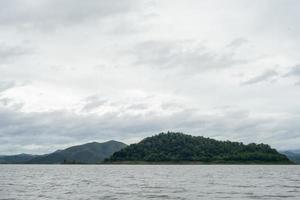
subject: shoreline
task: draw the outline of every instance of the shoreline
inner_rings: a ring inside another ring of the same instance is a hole
[[[189,162],[116,162],[106,162],[102,163],[81,163],[71,164],[57,163],[48,163],[50,164],[44,163],[40,163],[42,164],[36,163],[1,163],[0,166],[3,165],[298,165],[300,164],[292,163],[266,163],[260,162],[262,163],[256,162],[240,163],[236,162],[238,163],[230,162],[232,163],[217,163]]]

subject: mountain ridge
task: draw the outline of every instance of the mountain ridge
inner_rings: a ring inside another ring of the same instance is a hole
[[[111,140],[106,142],[101,143],[97,142],[91,142],[79,145],[72,146],[62,150],[57,150],[51,153],[40,155],[20,154],[16,155],[6,156],[0,157],[0,164],[59,164],[74,164],[78,163],[85,164],[89,164],[98,163],[102,161],[107,158],[115,152],[123,148],[128,145],[121,142]]]
[[[297,164],[300,164],[300,150],[298,149],[294,150],[287,150],[281,151],[279,152],[287,156],[289,159]]]
[[[179,163],[190,163],[235,164],[291,164],[294,160],[285,155],[280,154],[277,150],[272,148],[268,145],[264,144],[257,144],[251,143],[246,145],[240,142],[221,141],[201,136],[194,136],[181,133],[171,132],[157,134],[157,135],[145,138],[138,143],[129,145],[113,140],[101,143],[97,142],[91,142],[79,145],[72,146],[62,150],[57,150],[51,153],[42,155],[21,154],[8,156],[0,156],[0,164],[98,164],[139,163]]]

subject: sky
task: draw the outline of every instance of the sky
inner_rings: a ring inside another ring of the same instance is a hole
[[[300,1],[296,0],[162,0],[8,0],[1,0],[0,5],[0,154],[30,153],[35,154],[47,153],[74,145],[94,141],[118,140],[128,144],[138,142],[143,138],[162,132],[173,131],[208,137],[220,140],[240,141],[246,143],[266,143],[279,150],[296,149],[300,146],[300,26]]]

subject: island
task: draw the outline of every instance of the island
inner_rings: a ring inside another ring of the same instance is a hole
[[[169,164],[167,163],[174,164],[293,164],[286,156],[279,153],[268,145],[264,144],[256,144],[252,143],[246,145],[240,142],[220,141],[200,136],[194,136],[173,132],[167,132],[143,139],[142,141],[136,144],[132,144],[116,152],[109,158],[105,159],[105,163],[114,164]]]

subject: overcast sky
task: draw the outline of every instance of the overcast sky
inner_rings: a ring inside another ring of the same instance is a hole
[[[176,131],[224,140],[265,143],[282,150],[300,148],[300,0],[184,0],[48,0],[1,0],[0,5],[0,154],[33,153],[46,153],[73,145],[93,141],[100,142],[112,139],[129,143],[137,142],[144,137],[164,131]]]

